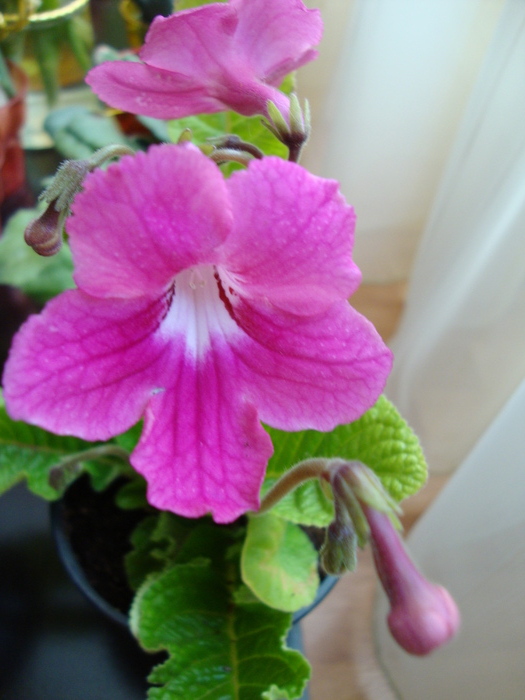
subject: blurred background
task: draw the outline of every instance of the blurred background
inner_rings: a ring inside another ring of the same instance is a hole
[[[385,602],[380,602],[368,655],[362,651],[368,628],[364,622],[360,642],[349,628],[339,630],[349,658],[357,659],[358,690],[348,691],[342,682],[318,697],[402,697],[408,700],[454,698],[483,700],[495,697],[517,700],[525,695],[525,602],[525,496],[523,423],[525,412],[525,26],[525,4],[517,0],[411,0],[320,2],[327,27],[319,60],[301,71],[301,93],[315,95],[313,135],[303,163],[319,174],[337,179],[357,212],[356,258],[365,280],[356,300],[387,336],[397,359],[386,391],[421,438],[433,477],[414,510],[425,513],[409,536],[410,550],[429,576],[446,584],[458,601],[464,620],[458,639],[426,660],[412,659],[392,644],[384,627]],[[372,608],[365,577],[360,587],[344,580],[346,601],[354,600],[356,611]],[[373,667],[372,658],[379,659],[384,678]],[[427,505],[446,483],[432,507]]]
[[[326,25],[319,58],[299,72],[299,96],[311,102],[314,129],[301,163],[316,174],[340,180],[342,191],[358,212],[355,257],[363,273],[363,285],[351,301],[374,322],[393,348],[396,361],[386,393],[420,436],[432,472],[428,488],[406,506],[406,520],[411,550],[427,574],[449,588],[463,612],[463,627],[458,639],[426,660],[413,660],[392,644],[384,627],[385,603],[376,593],[369,555],[364,553],[359,571],[340,582],[331,596],[304,623],[307,652],[313,664],[312,700],[406,699],[521,700],[525,695],[525,443],[523,426],[525,406],[525,2],[513,0],[307,0],[310,7],[320,7]],[[90,121],[90,111],[101,109],[82,79],[91,62],[94,48],[106,43],[116,49],[139,46],[152,15],[171,11],[170,3],[106,0],[46,0],[38,7],[22,0],[0,0],[0,37],[3,54],[19,67],[4,64],[0,109],[0,211],[4,227],[13,211],[33,203],[45,176],[51,174],[60,160],[100,137],[99,123]],[[4,328],[14,327],[34,306],[6,285],[1,290]],[[140,127],[120,124],[130,138],[146,138]],[[68,117],[50,117],[56,108],[69,109]]]

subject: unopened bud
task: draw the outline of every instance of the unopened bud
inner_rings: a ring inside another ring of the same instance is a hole
[[[40,196],[40,200],[48,203],[48,207],[43,214],[27,226],[24,235],[25,241],[38,254],[44,256],[51,256],[59,252],[62,245],[62,235],[64,222],[68,215],[74,198],[82,188],[83,181],[88,173],[115,157],[134,154],[133,150],[125,146],[116,145],[102,148],[95,152],[89,159],[81,160],[66,160],[59,167],[52,181]]]
[[[356,554],[357,546],[357,535],[351,519],[347,511],[344,507],[339,507],[335,501],[336,511],[335,519],[326,530],[324,543],[319,553],[321,566],[327,574],[339,576],[349,571],[354,571],[357,564],[357,558]]]
[[[59,252],[62,245],[62,229],[64,217],[62,212],[55,210],[55,200],[53,200],[40,217],[32,221],[26,228],[24,234],[25,242],[38,254],[45,257],[52,256]]]
[[[352,489],[347,482],[345,478],[346,472],[346,463],[341,462],[340,466],[334,469],[331,474],[331,483],[335,509],[337,514],[339,509],[346,511],[353,524],[359,546],[364,547],[369,538],[369,527],[362,509]]]
[[[363,509],[369,524],[375,565],[384,589],[392,606],[387,621],[392,635],[401,647],[411,654],[418,655],[426,655],[451,640],[458,630],[460,622],[459,610],[447,590],[426,580],[410,558],[398,534],[387,515],[365,505]]]
[[[266,107],[269,120],[262,123],[284,144],[289,148],[289,160],[293,162],[298,162],[302,150],[308,139],[310,132],[310,112],[308,102],[305,103],[304,114],[301,109],[299,101],[295,93],[291,93],[289,100],[289,113],[285,116],[279,108],[272,101],[268,101]]]

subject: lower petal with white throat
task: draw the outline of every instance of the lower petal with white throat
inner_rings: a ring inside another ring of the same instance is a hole
[[[140,441],[131,458],[132,465],[148,480],[148,501],[157,508],[171,511],[187,517],[200,517],[210,512],[217,523],[231,522],[248,510],[258,508],[260,488],[268,460],[272,453],[271,440],[260,424],[255,406],[245,399],[237,378],[238,374],[235,359],[222,337],[211,334],[206,349],[200,344],[200,355],[196,357],[186,354],[182,363],[178,363],[178,371],[172,386],[152,397],[146,410],[144,430]]]

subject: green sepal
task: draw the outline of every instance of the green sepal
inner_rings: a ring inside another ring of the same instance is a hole
[[[296,525],[270,513],[259,516],[253,516],[249,518],[247,533],[242,552],[241,567],[243,581],[262,602],[273,608],[288,612],[293,612],[313,602],[319,585],[319,578],[317,566],[317,553],[312,543],[304,531]]]
[[[269,463],[263,489],[264,494],[286,470],[298,462],[313,457],[339,458],[360,461],[375,472],[390,495],[398,502],[418,491],[427,479],[427,466],[418,438],[391,402],[382,395],[373,407],[355,422],[337,427],[329,433],[310,431],[289,433],[267,428],[274,445],[274,454]],[[309,525],[326,526],[333,518],[333,506],[317,480],[302,485],[284,498],[271,511],[293,522]]]

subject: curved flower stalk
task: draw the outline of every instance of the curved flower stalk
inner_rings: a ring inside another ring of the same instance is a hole
[[[459,629],[460,615],[455,602],[446,589],[428,581],[412,562],[397,531],[401,526],[396,514],[402,511],[386,490],[375,473],[361,462],[339,459],[311,458],[300,462],[282,476],[265,495],[260,512],[270,509],[282,498],[300,484],[312,478],[318,478],[331,484],[334,501],[335,518],[326,530],[324,543],[320,552],[321,564],[327,573],[337,576],[356,568],[356,548],[371,543],[376,570],[392,607],[386,620],[393,637],[404,650],[413,655],[426,655],[450,641]]]
[[[349,305],[346,299],[359,285],[360,273],[351,258],[354,213],[341,197],[336,182],[315,177],[297,165],[273,157],[255,161],[226,181],[217,166],[190,144],[158,146],[88,176],[74,202],[68,227],[78,289],[63,293],[24,326],[15,339],[4,377],[6,405],[12,417],[36,424],[59,434],[71,434],[90,440],[106,440],[146,418],[140,442],[130,458],[133,466],[147,478],[149,503],[193,518],[211,511],[217,522],[227,522],[258,506],[259,489],[273,445],[258,420],[285,430],[315,429],[329,431],[338,424],[356,419],[378,399],[391,366],[391,355],[370,323]]]
[[[272,101],[284,116],[288,118],[289,100],[277,88],[287,74],[315,58],[318,54],[313,48],[321,39],[322,25],[319,10],[308,10],[300,0],[231,0],[227,3],[215,3],[179,12],[166,18],[158,16],[151,25],[139,55],[142,62],[118,61],[105,63],[91,70],[86,80],[100,98],[112,106],[132,113],[164,119],[178,118],[204,113],[232,110],[246,116],[258,114],[269,116],[267,110],[268,101]]]

